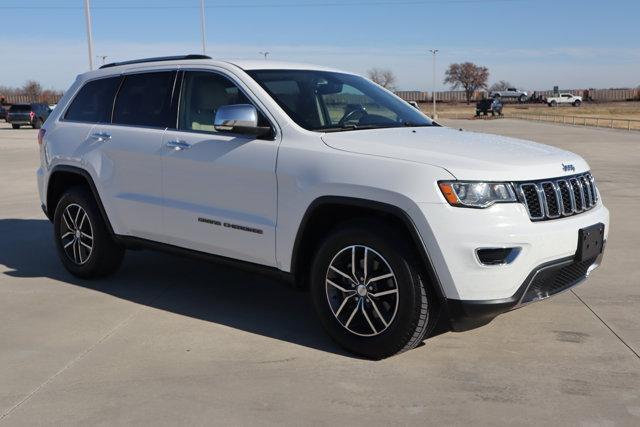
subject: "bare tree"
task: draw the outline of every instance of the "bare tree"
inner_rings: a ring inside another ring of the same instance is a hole
[[[396,78],[394,74],[391,70],[387,69],[382,69],[374,68],[367,71],[369,79],[381,86],[389,90],[394,90],[395,88]]]
[[[38,82],[33,80],[28,80],[25,84],[22,89],[23,94],[33,101],[37,101],[42,93],[42,87]]]
[[[510,88],[511,88],[515,87],[509,82],[504,80],[501,80],[497,82],[490,86],[489,90],[493,92],[494,91],[504,91]]]
[[[467,104],[469,104],[473,95],[476,90],[487,87],[487,83],[489,76],[488,68],[481,66],[479,66],[469,62],[459,63],[451,64],[445,74],[444,84],[450,84],[454,90],[455,89],[462,86],[465,92]]]

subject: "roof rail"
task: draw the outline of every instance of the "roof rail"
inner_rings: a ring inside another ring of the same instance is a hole
[[[191,54],[187,55],[170,56],[160,57],[156,57],[139,59],[120,62],[115,62],[106,64],[101,66],[100,69],[108,68],[116,66],[125,65],[135,64],[140,63],[157,62],[166,61],[185,60],[208,59],[213,59],[209,56],[200,54]]]

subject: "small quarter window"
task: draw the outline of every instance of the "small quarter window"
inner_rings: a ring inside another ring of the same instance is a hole
[[[115,93],[121,80],[120,76],[90,81],[83,86],[75,97],[65,115],[65,120],[93,123],[109,123],[111,119],[111,115]]]

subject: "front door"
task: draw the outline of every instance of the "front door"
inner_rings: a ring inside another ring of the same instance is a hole
[[[164,224],[167,243],[186,248],[270,266],[275,266],[275,233],[277,208],[276,191],[276,173],[277,140],[258,139],[250,136],[216,132],[213,126],[216,110],[223,105],[252,103],[238,86],[222,74],[206,71],[189,71],[184,73],[178,111],[179,115],[177,130],[167,130],[163,137],[162,180],[164,203]]]

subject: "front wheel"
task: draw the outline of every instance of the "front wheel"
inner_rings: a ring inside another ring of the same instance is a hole
[[[576,100],[575,102],[574,100],[573,106],[575,107],[579,107],[581,105],[581,101],[580,100]]]
[[[527,98],[526,95],[521,95],[519,98],[519,102],[522,103],[526,102]]]
[[[433,328],[436,320],[436,299],[430,290],[420,266],[405,243],[383,224],[362,222],[344,226],[331,233],[321,245],[315,256],[311,273],[311,294],[316,311],[326,331],[337,343],[350,352],[372,359],[381,359],[416,347]]]
[[[20,125],[18,124],[12,124],[12,128],[15,129],[19,129],[20,127]]]

